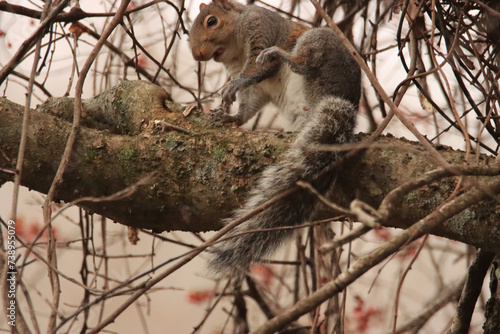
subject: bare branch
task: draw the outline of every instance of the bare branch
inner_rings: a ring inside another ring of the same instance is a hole
[[[457,311],[450,330],[447,334],[465,334],[469,333],[470,325],[476,302],[482,288],[484,279],[493,259],[495,254],[487,251],[479,250],[475,259],[469,268],[469,270],[457,309]]]

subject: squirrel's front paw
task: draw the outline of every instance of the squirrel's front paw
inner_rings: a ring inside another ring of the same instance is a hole
[[[238,90],[239,90],[241,85],[239,80],[235,79],[237,80],[230,80],[223,88],[221,92],[222,102],[229,106],[230,105],[235,101],[236,101],[236,94]]]
[[[274,60],[279,56],[280,52],[281,52],[279,48],[275,46],[273,46],[263,50],[256,59],[257,66],[258,65],[262,65],[266,63]]]
[[[231,115],[227,113],[226,108],[225,108],[221,106],[221,107],[211,110],[210,114],[213,120],[218,122],[225,123],[235,123],[239,125],[239,117],[236,116],[238,115]]]

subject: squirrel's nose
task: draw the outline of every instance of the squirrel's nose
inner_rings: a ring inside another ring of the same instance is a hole
[[[203,51],[204,50],[195,50],[193,49],[192,51],[193,57],[195,60],[200,61],[206,60],[206,57]]]

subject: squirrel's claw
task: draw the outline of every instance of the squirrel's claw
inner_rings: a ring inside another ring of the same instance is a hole
[[[221,92],[222,100],[226,105],[231,105],[235,100],[236,102],[236,93],[238,89],[236,86],[233,81],[229,81],[224,87]]]
[[[241,125],[241,121],[237,115],[232,115],[228,114],[227,109],[226,107],[222,106],[219,107],[210,111],[210,115],[214,121],[220,122],[223,123],[236,123],[237,125]]]
[[[233,79],[228,82],[223,88],[221,92],[222,100],[225,105],[230,106],[235,100],[236,102],[236,92],[242,88],[242,83],[240,79]]]

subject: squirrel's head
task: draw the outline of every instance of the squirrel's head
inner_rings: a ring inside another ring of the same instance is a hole
[[[236,21],[236,17],[241,10],[243,6],[230,0],[214,0],[209,4],[200,4],[200,12],[194,21],[189,36],[189,40],[194,60],[207,61],[213,58],[216,62],[224,62],[227,56],[226,52],[228,47],[233,43],[234,37],[234,32]]]

